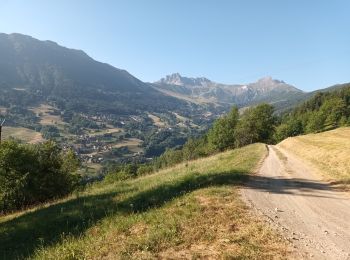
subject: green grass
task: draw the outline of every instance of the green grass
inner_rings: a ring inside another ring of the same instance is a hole
[[[24,212],[0,218],[0,258],[5,259],[27,258],[36,259],[134,259],[175,258],[195,258],[199,257],[253,259],[283,258],[287,253],[286,247],[274,233],[250,214],[248,208],[239,200],[238,189],[249,173],[253,172],[266,153],[266,147],[260,143],[210,157],[178,165],[151,175],[136,179],[107,184],[103,183],[93,185],[85,191],[58,202]]]

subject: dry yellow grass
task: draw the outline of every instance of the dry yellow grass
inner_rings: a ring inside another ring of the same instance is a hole
[[[163,123],[159,117],[152,114],[148,114],[148,117],[151,118],[155,126],[157,126],[161,128],[165,127],[167,125],[164,122]]]
[[[350,127],[345,128],[339,128],[335,130],[325,132],[316,134],[310,134],[286,139],[277,145],[279,147],[291,152],[304,160],[309,162],[315,166],[326,178],[333,179],[350,184]]]
[[[7,108],[5,107],[1,107],[0,105],[0,114],[6,114],[7,110]]]
[[[173,113],[180,122],[184,122],[190,120],[187,118],[182,116],[177,113],[173,112]],[[195,124],[191,121],[190,124],[192,127],[199,127],[199,126]]]
[[[35,131],[27,128],[19,127],[5,127],[7,126],[3,127],[3,139],[5,140],[11,137],[22,140],[23,141],[27,143],[36,143],[43,142],[44,140],[41,134],[41,133]]]
[[[38,107],[36,107],[29,109],[38,115],[40,118],[40,124],[43,125],[55,125],[59,124],[62,125],[66,123],[64,122],[63,122],[61,117],[58,115],[51,115],[50,112],[51,112],[55,109],[51,106],[46,104],[42,104]]]
[[[122,128],[110,127],[112,128],[108,128],[96,131],[97,130],[93,131],[90,131],[89,134],[91,136],[95,136],[107,134],[110,134],[123,132],[123,129]]]
[[[115,148],[126,147],[130,150],[130,151],[135,153],[143,151],[141,150],[143,149],[139,146],[142,144],[142,140],[135,138],[127,138],[112,146]]]
[[[40,106],[31,108],[29,109],[35,113],[39,114],[40,113],[46,113],[53,110],[54,108],[52,106],[45,104],[41,104]]]

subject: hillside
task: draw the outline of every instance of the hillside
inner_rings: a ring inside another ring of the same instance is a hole
[[[278,144],[278,147],[282,148],[294,154],[305,161],[308,162],[318,169],[321,174],[327,179],[334,181],[338,184],[346,185],[350,188],[350,138],[350,127],[345,127],[321,133],[305,135],[289,138]]]
[[[97,163],[99,169],[102,161],[113,160],[122,161],[134,159],[143,161],[147,158],[158,155],[164,151],[166,147],[173,147],[183,144],[189,134],[194,135],[203,130],[220,112],[214,109],[215,114],[204,115],[210,110],[210,106],[199,106],[190,102],[172,97],[156,90],[148,84],[141,81],[124,70],[119,69],[107,64],[96,61],[80,50],[70,49],[51,41],[41,41],[26,35],[16,34],[0,34],[0,117],[6,117],[5,133],[4,138],[14,137],[22,140],[32,142],[31,136],[22,136],[16,133],[31,133],[35,140],[49,139],[53,139],[58,142],[64,147],[72,147],[80,156],[84,163],[93,164]],[[137,145],[127,145],[131,139],[137,141]]]
[[[228,85],[214,82],[204,77],[198,78],[190,78],[181,76],[179,73],[169,75],[154,83],[155,88],[168,94],[181,98],[193,100],[194,102],[205,103],[213,103],[223,105],[231,105],[235,104],[241,107],[248,106],[263,102],[273,103],[279,109],[283,109],[302,100],[305,94],[304,92],[282,81],[276,80],[269,77],[263,78],[254,83],[244,84],[246,85],[234,84]]]
[[[237,188],[247,174],[252,173],[266,154],[265,144],[255,144],[240,149],[228,151],[206,158],[178,165],[147,176],[128,180],[96,184],[66,199],[33,209],[0,218],[0,247],[1,257],[5,259],[29,257],[35,259],[128,259],[177,257],[182,258],[239,258],[260,259],[285,258],[290,252],[284,241],[249,212],[247,208],[239,198]]]
[[[32,104],[39,101],[54,100],[63,108],[71,108],[83,112],[110,112],[119,114],[132,113],[146,108],[151,111],[159,111],[163,109],[174,109],[179,105],[184,104],[180,101],[162,94],[131,75],[127,71],[115,68],[107,64],[95,61],[83,51],[65,48],[52,41],[40,41],[28,36],[17,34],[0,34],[0,53],[1,57],[0,66],[0,89],[5,96],[15,99],[14,95],[22,95],[23,90],[27,97],[22,97],[26,103]],[[1,101],[5,103],[9,101],[3,97]]]
[[[281,124],[276,128],[276,140],[281,141],[288,137],[309,133],[315,133],[333,129],[338,127],[350,125],[350,84],[342,84],[344,85],[335,86],[328,89],[328,92],[317,92],[310,98],[290,111],[290,112],[283,115]]]

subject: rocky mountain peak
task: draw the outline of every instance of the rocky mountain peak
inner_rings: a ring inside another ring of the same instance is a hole
[[[267,77],[264,77],[258,80],[256,83],[265,84],[273,85],[276,84],[285,84],[285,82],[281,80],[274,79],[270,76],[265,76]]]
[[[191,78],[182,76],[178,73],[174,73],[170,75],[168,75],[157,82],[155,83],[158,84],[176,85],[179,86],[203,86],[213,82],[210,81],[210,80],[204,77]]]

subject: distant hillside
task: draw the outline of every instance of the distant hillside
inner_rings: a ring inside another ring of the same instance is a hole
[[[182,77],[180,74],[177,73],[169,75],[154,83],[155,88],[171,95],[191,99],[195,102],[211,103],[231,105],[235,104],[242,107],[265,102],[274,104],[278,108],[290,107],[290,105],[302,100],[305,94],[304,92],[282,81],[275,80],[270,77],[263,78],[254,83],[243,85],[236,84],[228,85],[214,82],[205,78],[194,78]]]
[[[186,104],[182,101],[165,95],[134,77],[126,71],[115,68],[107,64],[95,61],[81,50],[68,49],[50,41],[40,41],[28,36],[17,34],[0,34],[0,88],[1,94],[0,105],[5,106],[9,103],[31,104],[45,100],[53,100],[63,108],[69,108],[79,111],[107,112],[121,114],[133,113],[144,110],[157,111],[172,109]]]
[[[288,137],[306,133],[311,133],[320,132],[336,128],[342,126],[350,125],[350,84],[343,84],[324,89],[328,91],[316,91],[308,95],[314,95],[306,101],[296,107],[288,113],[284,115],[281,125],[277,129],[277,140],[282,140]]]
[[[319,89],[309,93],[312,95],[320,92],[330,92],[340,90],[344,88],[350,87],[350,83],[344,83],[342,84],[337,84],[323,89]]]

